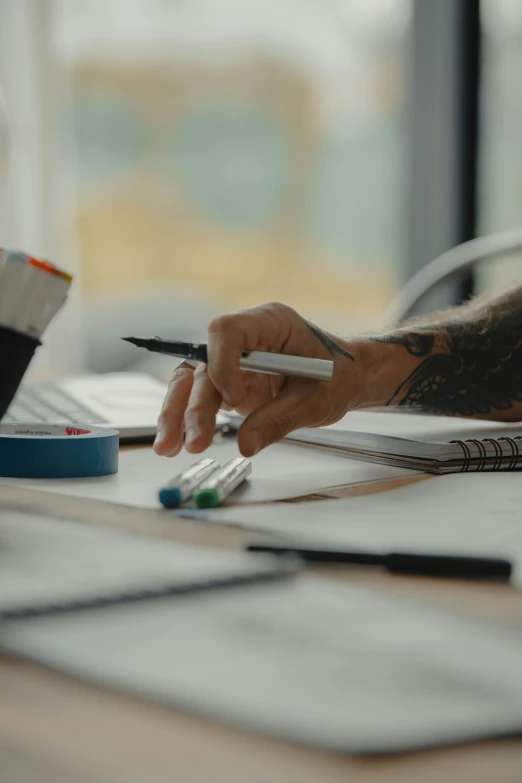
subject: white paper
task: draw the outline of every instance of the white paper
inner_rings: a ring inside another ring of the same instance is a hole
[[[252,574],[257,570],[271,570],[277,562],[273,557],[256,560],[243,553],[218,551],[130,535],[112,530],[34,516],[20,512],[4,510],[0,512],[0,611],[43,606],[50,604],[68,604],[73,601],[110,597],[147,590],[155,590]]]
[[[291,434],[302,433],[325,433],[346,433],[349,446],[349,433],[364,433],[379,438],[379,436],[410,439],[416,441],[448,443],[454,437],[495,437],[496,431],[501,435],[505,433],[522,432],[521,423],[511,423],[465,418],[420,414],[416,412],[400,412],[394,410],[382,410],[352,411],[348,413],[338,422],[323,428],[303,428]]]
[[[310,503],[268,505],[241,509],[221,509],[205,512],[186,512],[192,515],[203,515],[210,520],[299,539],[304,538],[321,544],[376,549],[382,551],[417,551],[504,556],[514,560],[516,567],[515,581],[522,585],[522,475],[517,472],[500,473],[464,473],[432,478],[390,491],[367,496]]]
[[[420,604],[405,602],[368,589],[299,576],[291,581],[154,601],[134,606],[115,607],[73,615],[3,624],[0,644],[4,649],[87,680],[245,728],[339,752],[392,752],[509,733],[522,729],[522,634],[452,616]]]
[[[262,451],[252,459],[252,474],[250,479],[227,500],[227,504],[264,502],[302,496],[329,488],[405,477],[419,474],[414,471],[363,462],[332,454],[320,449],[288,444],[278,444]],[[235,438],[230,438],[214,444],[202,455],[195,455],[182,451],[176,458],[168,459],[156,456],[150,447],[120,452],[119,474],[103,477],[75,479],[2,479],[0,483],[125,505],[150,509],[161,508],[157,493],[163,485],[202,457],[211,457],[222,465],[239,454]]]

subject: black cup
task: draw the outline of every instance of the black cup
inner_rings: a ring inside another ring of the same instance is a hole
[[[37,347],[41,344],[39,340],[5,326],[0,326],[0,421],[5,414],[15,395]]]

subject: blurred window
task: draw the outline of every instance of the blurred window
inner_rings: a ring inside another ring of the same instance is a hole
[[[55,30],[57,52],[70,69],[78,182],[77,228],[86,305],[101,315],[109,304],[113,313],[138,300],[143,313],[165,319],[175,337],[201,330],[212,314],[273,299],[285,301],[323,324],[344,331],[373,324],[400,285],[402,241],[405,229],[404,196],[405,70],[412,0],[207,0],[68,0],[58,3]]]

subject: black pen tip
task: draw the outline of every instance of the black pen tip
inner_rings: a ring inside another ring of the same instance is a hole
[[[145,345],[147,341],[146,340],[142,338],[130,337],[122,337],[121,339],[130,343],[136,346],[141,347]]]

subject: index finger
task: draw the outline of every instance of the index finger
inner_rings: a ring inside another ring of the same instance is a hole
[[[183,420],[193,384],[194,370],[183,363],[175,369],[168,386],[168,390],[158,420],[157,436],[153,447],[155,452],[161,456],[174,456],[181,450],[183,443]]]

